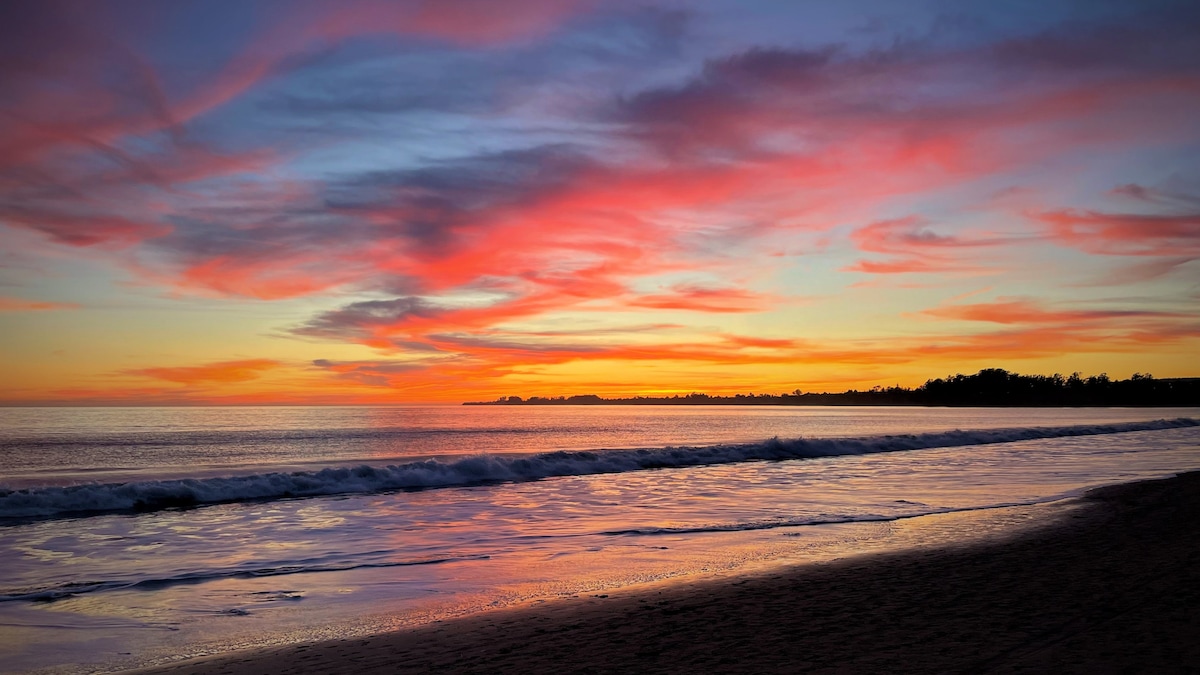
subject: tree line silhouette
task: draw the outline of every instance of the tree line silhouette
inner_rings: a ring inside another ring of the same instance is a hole
[[[919,406],[1013,406],[1054,407],[1094,406],[1200,406],[1200,378],[1174,378],[1156,379],[1152,375],[1137,373],[1125,380],[1112,380],[1105,373],[1084,378],[1078,372],[1070,375],[1024,375],[990,367],[970,376],[961,374],[928,380],[918,388],[876,387],[866,391],[850,390],[838,393],[806,393],[799,389],[783,394],[742,394],[715,396],[702,393],[656,397],[605,398],[595,395],[544,397],[505,396],[490,402],[468,402],[463,405],[828,405]]]

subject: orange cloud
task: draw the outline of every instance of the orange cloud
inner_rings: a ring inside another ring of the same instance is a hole
[[[405,361],[316,362],[315,366],[330,371],[348,383],[386,389],[395,393],[457,399],[473,389],[487,381],[488,393],[528,394],[509,377],[517,375],[545,376],[555,368],[570,363],[610,362],[615,375],[640,363],[673,363],[681,373],[691,369],[707,382],[702,388],[717,392],[723,385],[712,379],[710,368],[805,367],[828,368],[941,363],[950,368],[962,368],[964,363],[995,365],[997,358],[1006,362],[1089,353],[1135,353],[1156,345],[1176,345],[1200,338],[1200,323],[1185,315],[1161,312],[1056,310],[1032,301],[1001,301],[928,310],[930,316],[1006,325],[1000,330],[967,333],[867,338],[838,342],[725,335],[689,342],[659,341],[653,344],[608,341],[562,342],[522,333],[479,335],[434,335],[424,338],[438,350],[423,356],[410,350]],[[627,395],[646,391],[626,388]],[[667,382],[654,383],[661,389]]]
[[[242,360],[218,362],[195,366],[173,367],[157,367],[128,370],[126,374],[148,377],[186,385],[212,383],[223,384],[249,381],[259,378],[263,372],[280,367],[282,363],[269,359],[249,359]]]
[[[767,307],[767,296],[736,288],[716,288],[687,284],[672,287],[669,293],[643,295],[635,297],[627,302],[629,306],[656,309],[695,311],[713,313],[740,313],[761,311]]]
[[[79,309],[81,305],[74,303],[68,303],[37,301],[32,301],[19,298],[6,297],[0,296],[0,311],[39,311],[54,310]]]
[[[944,318],[1007,324],[1060,324],[1071,326],[1109,322],[1126,322],[1148,319],[1163,321],[1172,321],[1188,319],[1188,315],[1175,313],[1141,310],[1054,310],[1034,301],[1017,299],[965,305],[959,305],[929,309],[924,314]]]

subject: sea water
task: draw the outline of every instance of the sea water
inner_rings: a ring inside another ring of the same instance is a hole
[[[886,539],[898,518],[1054,501],[1098,485],[1200,469],[1200,409],[993,409],[709,406],[116,408],[0,408],[0,671],[91,672],[127,668],[233,649],[372,633],[496,608],[686,576],[870,550]]]

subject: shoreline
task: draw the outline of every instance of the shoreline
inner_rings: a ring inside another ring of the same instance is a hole
[[[925,672],[944,671],[1174,672],[1200,667],[1200,471],[1165,479],[1093,488],[1048,523],[1029,520],[982,542],[858,555],[833,561],[664,582],[478,614],[393,633],[208,656],[131,672],[146,673],[247,673],[502,672]]]

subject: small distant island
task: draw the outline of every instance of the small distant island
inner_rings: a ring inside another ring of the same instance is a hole
[[[657,397],[605,398],[595,395],[581,395],[550,397],[532,396],[527,398],[508,396],[486,402],[466,402],[462,405],[670,405],[879,406],[1002,406],[1025,407],[1134,406],[1200,406],[1200,378],[1155,378],[1151,375],[1138,373],[1125,380],[1112,380],[1105,373],[1084,378],[1078,372],[1071,375],[1024,375],[993,367],[968,376],[961,374],[929,380],[919,387],[911,389],[898,386],[873,388],[865,391],[851,390],[838,393],[814,393],[797,390],[782,394],[753,393],[717,396],[700,393]]]

